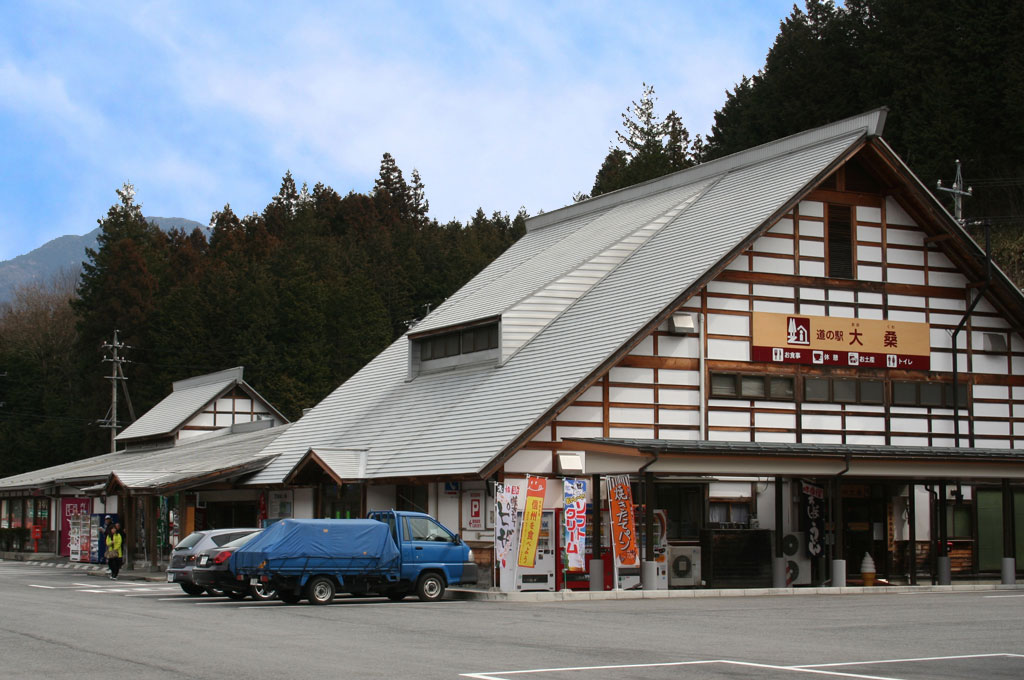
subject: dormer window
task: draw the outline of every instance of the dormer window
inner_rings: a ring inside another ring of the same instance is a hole
[[[498,327],[496,323],[465,330],[450,332],[424,338],[418,341],[421,361],[427,361],[498,348]]]
[[[411,363],[413,375],[426,372],[497,360],[499,344],[499,326],[497,320],[477,325],[444,331],[418,337],[411,337]]]

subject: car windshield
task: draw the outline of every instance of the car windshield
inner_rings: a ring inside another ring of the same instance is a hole
[[[224,548],[237,548],[243,546],[256,536],[260,532],[256,531],[251,533],[246,534],[227,543],[222,546]]]
[[[215,545],[222,547],[240,538],[251,536],[257,530],[250,529],[238,531],[222,533],[211,537]]]
[[[175,545],[175,550],[181,550],[190,549],[200,542],[205,535],[203,532],[194,532]]]

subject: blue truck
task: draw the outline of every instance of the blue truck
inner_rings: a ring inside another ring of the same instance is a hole
[[[279,599],[287,603],[298,603],[304,596],[311,604],[329,604],[340,591],[356,595],[379,594],[397,602],[413,592],[423,601],[440,600],[449,585],[477,583],[477,569],[471,549],[454,533],[425,513],[391,510],[370,512],[367,519],[286,519],[273,524],[231,556],[229,568],[237,579],[276,588]]]

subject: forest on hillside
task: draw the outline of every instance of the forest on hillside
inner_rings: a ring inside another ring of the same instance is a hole
[[[168,393],[173,380],[244,365],[246,380],[291,419],[314,405],[507,248],[523,233],[526,215],[477,214],[467,224],[429,219],[426,189],[415,170],[407,182],[392,156],[385,154],[373,189],[343,195],[322,184],[298,187],[290,174],[261,213],[238,217],[229,206],[211,216],[209,238],[202,231],[164,233],[146,221],[132,189],[126,185],[102,221],[100,241],[82,270],[22,288],[0,312],[0,477],[109,451],[110,380],[103,346],[118,329],[132,409],[140,415]],[[710,135],[692,137],[677,113],[657,116],[654,87],[644,83],[640,97],[627,108],[616,141],[596,174],[590,195],[599,195],[793,133],[885,105],[891,108],[884,136],[928,188],[949,205],[949,196],[935,190],[937,179],[952,183],[955,160],[960,159],[974,195],[963,203],[967,226],[978,239],[985,224],[991,228],[996,262],[1020,285],[1024,276],[1024,140],[1024,2],[993,0],[980,6],[960,0],[940,4],[923,0],[846,0],[841,7],[823,0],[810,0],[787,16],[760,72],[740,78],[716,113]]]
[[[246,380],[291,420],[319,401],[490,262],[523,233],[525,216],[478,212],[468,223],[429,220],[424,186],[415,170],[408,183],[392,157],[385,153],[372,191],[342,195],[324,184],[298,187],[289,173],[262,213],[239,217],[227,206],[213,215],[208,239],[201,230],[165,232],[146,220],[130,185],[118,190],[118,201],[101,221],[97,250],[90,250],[82,271],[68,273],[50,282],[21,288],[0,318],[0,401],[0,477],[109,451],[110,383],[111,351],[103,348],[117,329],[128,392],[120,395],[120,426],[130,422],[126,395],[139,416],[169,393],[172,381],[242,365]]]

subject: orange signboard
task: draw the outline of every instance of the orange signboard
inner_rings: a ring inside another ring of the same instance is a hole
[[[923,323],[840,317],[831,317],[755,312],[752,321],[752,361],[779,363],[792,363],[923,370],[930,370],[930,325]]]
[[[639,557],[636,537],[634,511],[630,483],[628,475],[608,476],[608,488],[610,519],[614,554],[616,565],[620,567],[639,567]]]
[[[530,568],[535,566],[536,556],[540,533],[544,499],[546,488],[546,478],[540,477],[527,477],[527,492],[524,504],[518,561],[518,566]]]

